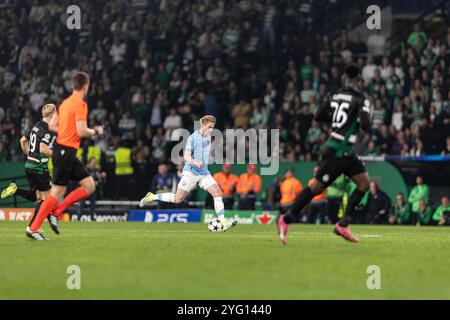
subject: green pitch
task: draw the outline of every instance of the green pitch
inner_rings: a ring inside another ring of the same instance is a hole
[[[275,235],[275,226],[241,225],[226,233],[215,234],[207,231],[207,226],[202,224],[87,223],[61,223],[62,236],[53,235],[47,225],[43,228],[52,241],[34,242],[24,237],[25,224],[17,222],[0,222],[0,299],[231,299],[349,299],[450,298],[450,228],[424,227],[354,226],[353,231],[362,241],[358,244],[348,243],[332,234],[332,226],[298,225],[291,228],[288,246],[282,247]],[[81,268],[81,290],[70,290],[66,288],[67,267],[75,264]],[[367,284],[369,265],[379,265],[381,273],[381,290],[368,290]]]

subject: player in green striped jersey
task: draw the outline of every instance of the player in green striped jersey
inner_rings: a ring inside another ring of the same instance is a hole
[[[331,133],[322,151],[322,159],[313,185],[302,190],[291,207],[285,215],[280,215],[278,222],[279,239],[286,245],[288,227],[295,217],[309,202],[314,196],[321,193],[342,174],[350,178],[357,186],[349,198],[344,215],[336,224],[334,232],[348,241],[353,242],[358,242],[357,238],[353,236],[348,226],[355,209],[368,189],[370,184],[369,177],[363,164],[352,151],[356,139],[356,135],[359,129],[368,130],[370,126],[372,112],[370,102],[360,90],[360,83],[361,79],[359,66],[351,62],[345,68],[343,78],[343,87],[333,94],[318,110],[315,116],[316,121],[331,123]]]
[[[42,109],[42,120],[36,123],[20,140],[21,147],[24,153],[27,157],[25,168],[26,177],[30,185],[31,190],[19,188],[13,181],[2,193],[0,198],[6,198],[15,194],[29,201],[38,203],[30,223],[32,223],[39,209],[41,203],[50,192],[51,184],[51,179],[48,168],[48,162],[52,155],[52,150],[53,144],[56,138],[55,134],[49,130],[49,123],[56,111],[56,106],[53,104],[47,104]],[[56,217],[50,215],[48,219],[51,227],[54,232],[59,234]]]

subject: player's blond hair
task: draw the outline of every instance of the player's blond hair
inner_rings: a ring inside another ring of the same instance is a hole
[[[199,120],[201,124],[205,125],[209,123],[217,124],[216,123],[216,118],[214,116],[210,115],[206,115],[204,116]]]
[[[56,105],[54,104],[47,104],[43,106],[42,111],[42,117],[44,118],[53,115],[56,111]]]

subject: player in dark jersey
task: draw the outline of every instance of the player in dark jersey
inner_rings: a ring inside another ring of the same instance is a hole
[[[365,193],[369,188],[369,177],[363,164],[352,151],[359,128],[365,130],[370,127],[371,112],[371,106],[369,101],[363,93],[359,91],[360,73],[359,67],[353,63],[346,65],[343,77],[343,87],[325,101],[319,108],[315,116],[316,121],[331,123],[332,131],[322,150],[322,160],[315,178],[315,182],[309,187],[303,189],[285,215],[280,215],[278,222],[279,239],[287,245],[287,233],[289,225],[314,196],[323,192],[339,175],[344,174],[355,182],[357,187],[349,198],[345,213],[335,226],[334,232],[348,241],[353,242],[359,241],[351,232],[348,226],[356,207],[360,202]]]
[[[27,155],[27,160],[25,164],[25,174],[30,186],[31,190],[21,189],[13,182],[1,193],[1,198],[5,198],[15,194],[29,201],[38,203],[29,226],[33,222],[42,202],[50,192],[51,186],[51,179],[48,168],[48,162],[52,155],[52,150],[56,137],[54,133],[49,130],[49,123],[56,110],[55,104],[48,104],[42,107],[42,120],[36,123],[20,140],[21,147],[25,155]],[[51,215],[48,220],[53,231],[59,235],[56,216]]]

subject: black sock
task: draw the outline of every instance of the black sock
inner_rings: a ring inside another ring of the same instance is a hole
[[[43,201],[40,201],[35,209],[35,210],[33,214],[32,218],[28,226],[32,226],[31,225],[35,219],[37,215],[41,205]]]
[[[345,212],[343,216],[339,221],[339,225],[343,227],[347,227],[354,213],[355,209],[359,204],[361,200],[365,194],[366,193],[358,189],[355,189],[349,198]]]
[[[285,223],[290,224],[298,215],[301,211],[309,202],[314,196],[314,194],[309,186],[308,188],[303,189],[299,195],[298,195],[293,204],[284,216],[284,219]]]
[[[32,202],[35,202],[37,199],[36,194],[34,191],[30,190],[28,190],[17,188],[16,192],[14,193],[16,194],[23,198]]]

